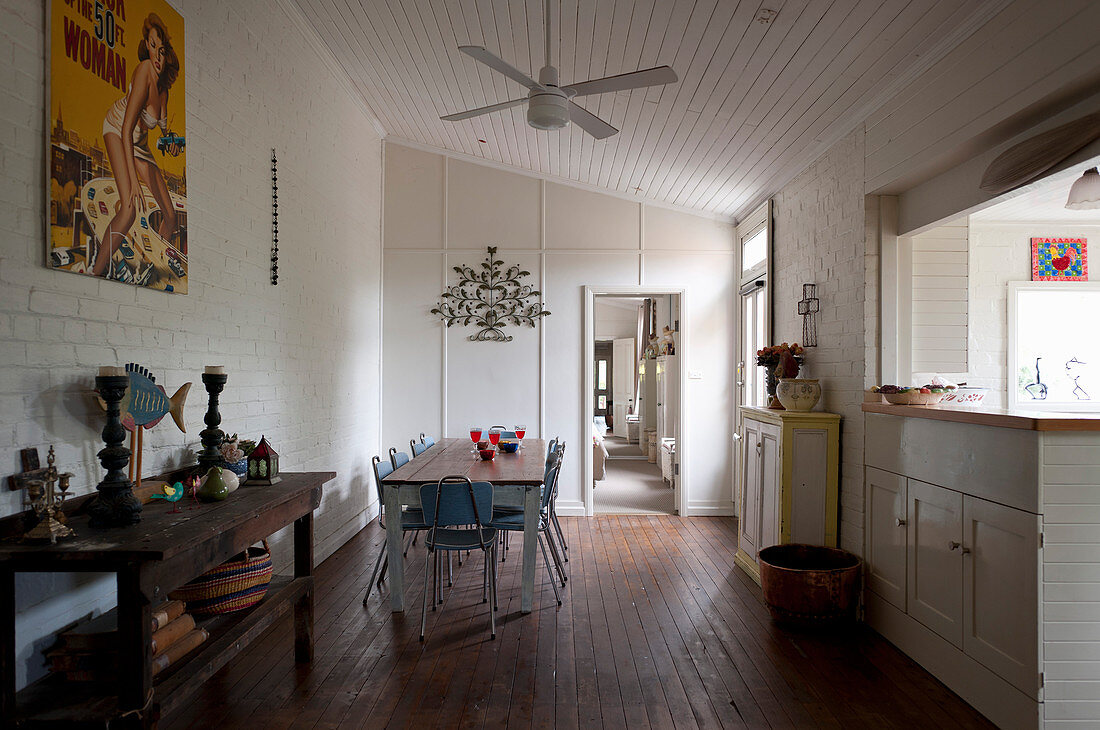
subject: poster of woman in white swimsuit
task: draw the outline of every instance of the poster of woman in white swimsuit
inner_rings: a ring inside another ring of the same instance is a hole
[[[51,17],[51,113],[55,115],[50,137],[51,212],[48,263],[52,267],[179,293],[187,292],[186,180],[183,87],[183,20],[164,0],[102,0],[94,5],[54,0]],[[97,107],[98,124],[90,130]]]

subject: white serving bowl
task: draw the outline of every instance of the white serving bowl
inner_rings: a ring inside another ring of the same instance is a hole
[[[984,398],[989,391],[989,388],[979,387],[961,386],[956,389],[945,393],[942,402],[946,404],[961,405],[975,405],[981,403]]]

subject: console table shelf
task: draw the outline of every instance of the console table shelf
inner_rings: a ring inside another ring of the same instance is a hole
[[[15,524],[11,519],[0,522],[0,592],[0,705],[0,716],[11,727],[153,727],[159,718],[179,708],[197,688],[283,615],[294,613],[295,661],[311,662],[313,650],[313,510],[319,506],[323,484],[336,476],[333,472],[285,473],[279,485],[240,488],[224,501],[198,506],[181,501],[181,512],[173,513],[169,504],[156,502],[145,505],[141,524],[123,528],[92,530],[78,510],[68,518],[78,537],[51,546],[18,543],[10,536]],[[118,577],[120,671],[116,684],[74,683],[50,675],[15,693],[14,574],[22,571],[115,572]],[[294,577],[275,577],[264,600],[247,611],[199,620],[209,634],[207,641],[154,679],[152,675],[151,610],[174,589],[289,524],[294,524]]]

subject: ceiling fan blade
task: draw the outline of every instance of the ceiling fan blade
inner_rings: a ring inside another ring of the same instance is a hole
[[[667,66],[668,65],[577,83],[561,88],[566,92],[578,96],[605,93],[668,84],[678,81],[678,77],[671,67]]]
[[[542,87],[530,77],[482,47],[476,46],[460,46],[459,50],[478,61],[503,74],[530,89],[541,89]]]
[[[575,123],[585,131],[597,139],[603,139],[618,133],[619,130],[610,125],[570,100],[569,104],[570,116],[570,120]]]
[[[520,98],[452,114],[440,117],[441,120],[453,122],[463,120],[501,110],[519,105],[528,101],[527,97]]]

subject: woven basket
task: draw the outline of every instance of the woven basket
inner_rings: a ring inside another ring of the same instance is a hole
[[[271,580],[273,568],[269,547],[265,539],[262,548],[250,547],[246,551],[202,575],[169,594],[169,598],[186,602],[188,612],[198,615],[213,615],[230,613],[251,607],[264,598]]]

